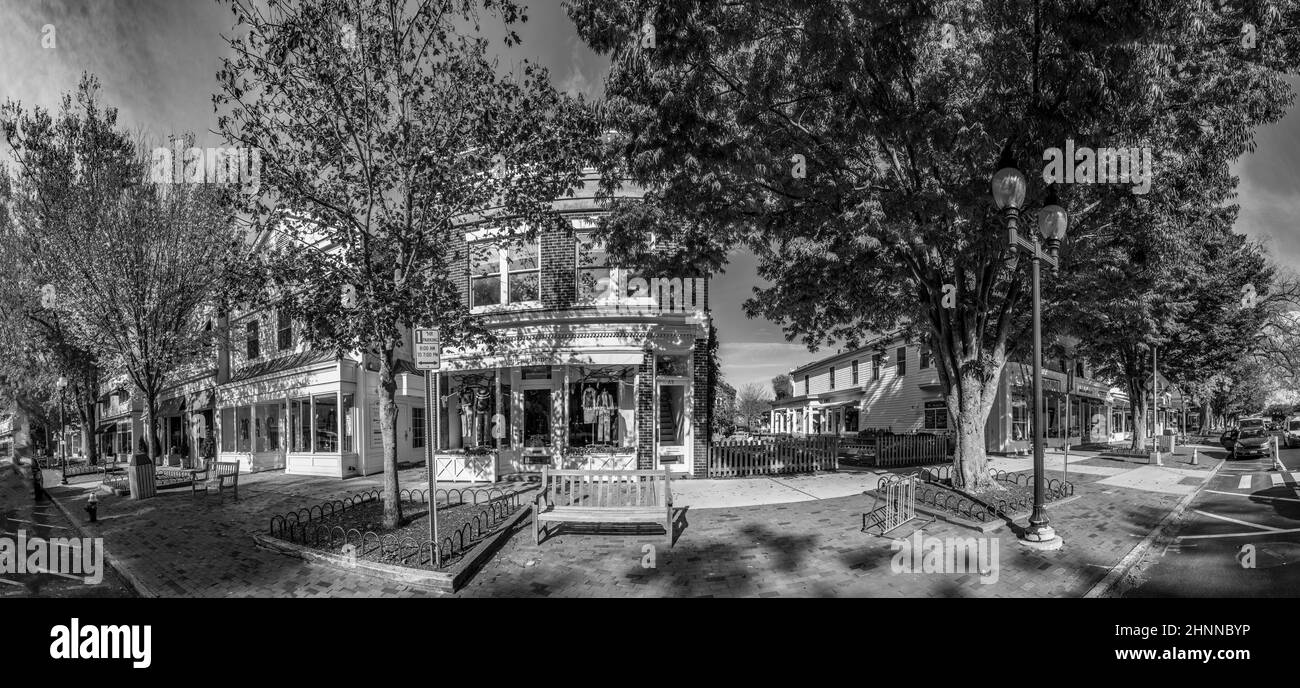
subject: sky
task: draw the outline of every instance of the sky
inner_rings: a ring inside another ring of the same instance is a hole
[[[118,108],[121,125],[160,140],[176,133],[194,132],[200,146],[219,145],[211,99],[220,58],[228,53],[222,35],[231,33],[232,13],[217,0],[0,0],[0,102],[11,100],[56,109],[62,94],[73,91],[83,70],[99,77],[103,102]],[[1300,215],[1300,156],[1300,117],[1293,112],[1280,122],[1257,131],[1257,149],[1240,160],[1233,170],[1240,176],[1238,230],[1266,242],[1278,263],[1300,268],[1300,229],[1292,219]],[[723,378],[737,388],[753,382],[770,389],[770,378],[832,352],[810,353],[802,344],[787,342],[778,323],[745,318],[742,305],[758,282],[754,256],[738,250],[724,272],[710,280],[710,307],[719,333]],[[499,50],[501,62],[510,65],[525,57],[548,67],[557,89],[599,98],[609,61],[591,52],[579,39],[559,0],[540,0],[529,5],[528,21],[517,29],[523,45]]]

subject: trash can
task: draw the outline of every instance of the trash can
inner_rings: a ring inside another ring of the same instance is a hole
[[[138,500],[149,498],[155,496],[156,486],[155,467],[146,453],[133,454],[127,466],[128,481],[131,498]]]
[[[1170,434],[1167,434],[1156,437],[1159,452],[1174,452],[1174,436]]]

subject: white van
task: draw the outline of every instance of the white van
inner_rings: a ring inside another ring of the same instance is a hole
[[[1300,416],[1293,416],[1283,424],[1283,435],[1286,448],[1293,448],[1300,447]]]

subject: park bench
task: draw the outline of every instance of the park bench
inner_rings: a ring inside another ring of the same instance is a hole
[[[205,460],[202,468],[191,470],[192,478],[192,494],[198,494],[201,489],[205,497],[211,488],[216,488],[223,501],[225,490],[231,489],[236,500],[238,499],[239,462],[225,462]]]
[[[542,474],[541,489],[534,506],[533,530],[536,544],[540,543],[546,533],[544,523],[572,522],[598,524],[663,524],[670,548],[673,542],[671,476],[668,470],[555,470],[545,467]]]

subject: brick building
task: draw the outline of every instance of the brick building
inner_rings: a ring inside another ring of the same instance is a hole
[[[469,309],[497,339],[496,349],[443,347],[438,383],[436,463],[440,480],[495,480],[509,474],[540,471],[542,467],[667,468],[675,472],[704,475],[709,439],[707,279],[683,275],[651,275],[613,264],[590,233],[603,209],[595,197],[599,178],[592,169],[574,195],[554,202],[565,221],[525,239],[484,221],[466,222],[453,238],[449,253],[466,257],[454,280]],[[232,345],[218,356],[214,405],[219,459],[239,461],[243,470],[284,470],[288,473],[342,477],[383,472],[378,412],[378,367],[359,354],[338,355],[313,349],[292,320],[272,309],[231,318]],[[411,333],[398,351],[397,395],[397,451],[399,462],[423,460],[429,436],[424,375],[413,367]],[[276,239],[267,231],[253,247]]]
[[[466,225],[463,239],[468,260],[460,288],[472,313],[497,337],[496,350],[445,347],[439,381],[439,474],[446,477],[492,470],[498,475],[537,471],[546,465],[564,468],[668,469],[677,472],[704,475],[709,439],[708,351],[709,321],[706,278],[687,275],[651,275],[614,264],[590,233],[603,209],[594,196],[598,180],[591,170],[575,196],[555,201],[564,223],[538,231],[535,240],[521,241],[488,224]],[[486,467],[487,451],[496,465]],[[635,190],[624,197],[640,197]]]

